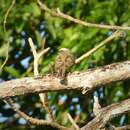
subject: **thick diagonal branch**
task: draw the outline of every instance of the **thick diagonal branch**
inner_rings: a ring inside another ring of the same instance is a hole
[[[108,121],[117,116],[123,113],[130,111],[130,99],[126,99],[128,100],[125,100],[121,102],[113,104],[101,109],[97,116],[91,121],[86,125],[80,129],[83,130],[97,130],[104,127]]]
[[[30,77],[12,80],[1,83],[0,84],[0,99],[3,99],[9,97],[21,95],[29,93],[39,93],[53,91],[71,90],[75,90],[79,91],[83,89],[85,89],[87,93],[92,90],[100,86],[101,85],[109,84],[110,83],[124,80],[130,78],[130,61],[126,61],[124,62],[116,63],[98,68],[96,69],[90,69],[85,72],[73,73],[68,75],[67,78],[67,82],[64,84],[59,81],[61,80],[57,78],[49,75],[46,75],[42,77],[36,77],[38,78]]]

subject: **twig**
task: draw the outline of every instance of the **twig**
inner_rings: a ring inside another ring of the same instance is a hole
[[[28,38],[29,43],[32,50],[32,51],[34,58],[34,76],[38,76],[39,75],[38,68],[38,63],[41,56],[42,56],[50,50],[50,48],[49,47],[45,49],[39,53],[37,53],[33,42],[31,38]]]
[[[73,17],[63,13],[58,9],[56,10],[58,11],[54,11],[50,9],[44,4],[39,0],[37,0],[37,2],[41,9],[45,10],[47,12],[53,16],[55,16],[63,18],[71,21],[75,23],[77,23],[84,26],[89,27],[101,28],[108,29],[124,30],[130,30],[130,27],[124,26],[118,26],[114,25],[116,26],[112,25],[114,26],[110,25],[106,25],[91,23],[87,22],[74,18]]]
[[[6,29],[7,18],[8,18],[10,12],[14,5],[16,1],[17,0],[12,0],[12,2],[8,9],[7,10],[4,17],[3,26],[4,33],[6,33],[7,30]],[[6,57],[3,63],[0,67],[0,72],[2,70],[6,63],[8,59],[9,55],[8,52],[9,54],[9,40],[7,43],[7,48]]]
[[[6,32],[6,28],[7,18],[10,12],[14,5],[16,1],[17,0],[12,0],[12,2],[5,15],[3,23],[4,31],[5,32]]]
[[[7,99],[6,102],[7,103],[11,106],[11,109],[12,107],[14,111],[15,111],[22,117],[32,124],[37,125],[49,125],[55,128],[57,128],[61,130],[69,130],[69,128],[67,128],[58,124],[57,122],[49,122],[45,120],[33,118],[29,116],[23,112],[18,109],[14,104],[14,103],[11,99]]]
[[[92,49],[86,53],[82,55],[82,56],[75,60],[77,61],[74,63],[78,63],[82,60],[88,57],[102,47],[108,43],[116,37],[119,37],[120,36],[122,32],[118,31],[115,32],[110,36],[106,39],[102,41],[102,42]]]
[[[8,40],[7,45],[6,57],[4,61],[0,67],[0,73],[7,62],[9,57],[9,53],[8,55],[9,51],[9,42]]]
[[[31,38],[28,39],[31,49],[32,49],[32,51],[34,59],[34,65],[33,63],[34,67],[34,76],[38,76],[39,75],[38,68],[38,57],[35,47]]]
[[[79,126],[77,125],[69,113],[67,113],[68,118],[72,124],[75,129],[76,130],[80,130]]]
[[[115,126],[115,130],[130,130],[130,125],[124,125],[126,126],[116,127]]]
[[[94,96],[94,101],[93,108],[93,112],[96,116],[98,114],[101,108],[100,104],[99,103],[98,97],[96,96]]]
[[[43,94],[42,92],[40,95],[39,93],[40,98],[44,108],[48,115],[48,119],[51,121],[55,121],[54,120],[51,108],[49,107],[48,98],[48,94],[46,93]]]
[[[31,38],[28,39],[31,49],[32,49],[32,51],[34,58],[34,75],[35,77],[39,75],[38,68],[38,64],[40,57],[44,55],[50,48],[45,49],[39,53],[37,53],[33,42]],[[44,108],[48,115],[48,119],[51,121],[55,120],[53,118],[52,112],[49,106],[48,99],[48,94],[47,93],[45,94],[41,93],[40,95],[39,93],[39,96]]]

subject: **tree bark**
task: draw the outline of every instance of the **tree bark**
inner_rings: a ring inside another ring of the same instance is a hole
[[[124,62],[116,63],[109,65],[108,65],[94,69],[90,69],[84,72],[77,72],[69,74],[68,75],[66,78],[66,81],[62,82],[61,82],[59,78],[57,78],[54,76],[48,75],[36,77],[29,77],[18,79],[8,81],[0,83],[0,99],[4,99],[10,97],[26,94],[31,93],[39,93],[53,91],[60,91],[67,90],[65,91],[75,90],[80,91],[85,90],[86,94],[87,93],[100,86],[101,85],[105,85],[114,82],[125,80],[130,78],[130,61],[126,61]]]

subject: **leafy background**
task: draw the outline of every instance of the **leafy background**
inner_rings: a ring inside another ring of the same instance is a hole
[[[92,48],[97,45],[111,34],[113,30],[94,28],[87,28],[69,21],[61,18],[53,17],[49,14],[41,10],[37,4],[35,0],[16,0],[16,4],[11,11],[8,17],[6,26],[8,27],[6,32],[3,31],[3,22],[5,14],[10,5],[12,1],[10,0],[1,0],[0,9],[0,67],[5,60],[8,49],[7,46],[7,41],[10,40],[9,54],[9,58],[6,64],[0,73],[0,81],[2,82],[7,80],[29,76],[33,76],[33,59],[27,39],[31,37],[35,43],[37,50],[39,51],[43,49],[43,39],[46,38],[46,47],[51,47],[51,50],[41,59],[39,69],[40,73],[43,74],[50,73],[49,65],[53,62],[57,53],[60,48],[69,48],[74,54],[77,58]],[[49,93],[49,102],[56,120],[60,123],[69,127],[70,123],[67,118],[68,111],[72,116],[74,118],[79,115],[80,121],[77,123],[81,126],[93,118],[92,108],[93,102],[93,96],[94,94],[98,95],[102,106],[106,106],[112,103],[120,101],[126,99],[130,96],[129,88],[130,84],[130,80],[128,80],[109,85],[107,86],[111,86],[104,89],[102,85],[101,88],[92,93],[87,96],[77,92],[64,92],[60,93],[56,92]],[[76,18],[80,19],[94,23],[125,26],[130,26],[130,0],[50,0],[44,0],[43,2],[50,8],[54,9],[59,8],[63,12]],[[79,71],[120,61],[124,61],[130,58],[130,43],[129,31],[125,31],[125,37],[116,39],[110,42],[110,44],[105,46],[99,50],[90,57],[88,59],[84,59],[80,64],[75,65],[72,69],[72,71]],[[53,129],[51,127],[43,126],[33,126],[27,123],[23,118],[19,118],[18,114],[14,112],[11,108],[2,101],[0,101],[0,129],[3,130],[35,130],[35,129],[39,130],[44,129],[49,130]],[[31,95],[26,95],[13,98],[16,102],[18,107],[29,115],[38,118],[46,119],[46,115],[42,107],[38,95],[33,94]],[[130,122],[130,117],[129,112],[128,114],[124,114],[112,120],[112,123],[116,126],[122,125]]]

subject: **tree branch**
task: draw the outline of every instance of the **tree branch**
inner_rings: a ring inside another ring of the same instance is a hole
[[[125,100],[121,102],[110,105],[101,109],[100,110],[100,111],[96,117],[91,121],[83,127],[82,128],[81,130],[95,130],[100,129],[104,127],[108,121],[117,116],[123,113],[130,111],[130,99],[126,99],[128,100]]]
[[[124,26],[109,25],[105,25],[92,23],[86,22],[79,19],[77,19],[73,17],[66,14],[65,14],[58,9],[57,10],[57,11],[52,10],[50,9],[44,4],[39,0],[37,0],[37,2],[41,9],[47,12],[53,16],[54,16],[66,19],[71,21],[75,23],[77,23],[84,26],[89,27],[101,28],[108,29],[124,30],[130,30],[130,27],[125,26],[123,27]]]
[[[42,56],[47,52],[49,52],[47,51],[51,48],[43,49],[41,52],[37,53],[37,52],[33,42],[31,38],[28,39],[31,49],[32,49],[32,51],[34,59],[34,76],[37,77],[39,75],[38,66],[39,61]],[[48,94],[46,93],[40,93],[39,96],[44,108],[48,115],[48,120],[53,121],[54,121],[53,115],[50,106],[49,108],[48,98]]]
[[[18,109],[15,105],[12,99],[7,99],[6,102],[10,105],[12,109],[16,112],[22,117],[30,123],[34,125],[46,125],[50,126],[54,128],[56,128],[60,130],[70,130],[70,128],[65,127],[61,125],[54,121],[52,122],[53,121],[49,121],[41,119],[37,119],[29,116],[23,112]]]
[[[6,26],[7,20],[7,19],[11,10],[15,4],[16,0],[12,0],[12,2],[8,9],[7,10],[4,17],[3,26],[3,30],[6,37],[7,33],[6,35],[7,32]],[[7,46],[6,57],[4,61],[0,67],[0,71],[2,71],[3,68],[7,62],[9,57],[9,53],[8,55],[9,51],[9,45],[10,47],[9,42],[9,40],[5,41],[7,42],[6,45]]]
[[[116,63],[98,68],[96,69],[90,69],[85,72],[82,72],[78,73],[78,72],[70,74],[67,77],[67,81],[65,84],[61,83],[59,78],[49,75],[47,75],[39,77],[30,77],[12,80],[1,83],[0,84],[0,99],[4,99],[4,98],[16,96],[25,94],[30,93],[39,93],[52,91],[73,90],[85,90],[86,92],[87,93],[92,90],[100,86],[101,85],[109,84],[110,83],[119,81],[124,80],[130,78],[130,61],[126,61],[124,62]]]
[[[130,130],[130,125],[124,125],[126,126],[116,127],[115,130]]]
[[[86,53],[82,55],[82,56],[77,59],[76,60],[75,62],[76,64],[80,62],[84,59],[87,58],[99,49],[110,42],[112,40],[117,37],[121,36],[122,32],[120,31],[115,31],[112,35],[107,38],[99,43],[99,44]]]
[[[76,130],[80,130],[79,126],[77,125],[69,113],[67,113],[68,118],[71,123],[72,123],[72,125],[75,129]]]

